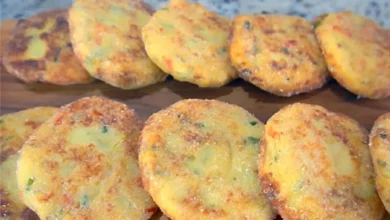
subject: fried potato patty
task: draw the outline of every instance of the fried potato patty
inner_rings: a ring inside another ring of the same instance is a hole
[[[5,49],[5,55],[3,59],[3,63],[9,73],[11,73],[19,79],[27,83],[41,82],[62,85],[78,84],[91,82],[93,79],[82,66],[77,58],[74,54],[70,40],[67,18],[67,10],[63,9],[49,12],[44,12],[33,17],[26,19],[19,20]]]
[[[142,30],[142,37],[145,44],[145,48],[149,56],[162,70],[171,75],[177,80],[184,81],[196,84],[201,87],[221,87],[237,77],[237,75],[230,63],[227,50],[228,42],[228,31],[231,23],[228,19],[208,10],[202,6],[196,3],[190,3],[183,0],[171,0],[168,6],[157,11],[152,18]]]
[[[134,89],[144,87],[165,80],[166,76],[147,56],[141,37],[141,29],[149,20],[152,14],[151,7],[139,0],[75,0],[69,12],[69,19],[72,41],[76,55],[91,75],[113,86],[125,89]]]
[[[19,190],[25,204],[39,215],[41,219],[149,219],[158,208],[143,188],[138,165],[138,140],[142,125],[137,115],[123,104],[99,97],[81,99],[63,107],[52,117],[38,128],[23,146],[17,168],[17,179]]]
[[[373,169],[368,146],[368,134],[356,121],[343,115],[331,112],[320,106],[296,103],[283,108],[269,119],[265,127],[264,136],[261,142],[259,160],[259,173],[264,191],[272,205],[276,207],[283,219],[298,219],[303,220],[308,219],[381,219],[384,213],[384,208],[376,192]]]
[[[390,35],[376,23],[371,19],[346,11],[337,13],[328,14],[318,26],[315,30],[316,35],[319,41],[327,64],[332,75],[341,85],[354,94],[364,97],[375,99],[383,98],[390,95]]]
[[[376,176],[376,184],[379,195],[387,211],[390,212],[390,113],[387,113],[378,118],[375,123],[372,129],[370,136],[370,148],[372,159],[374,165]]]
[[[144,185],[160,208],[167,216],[173,219],[272,219],[274,215],[262,191],[257,174],[257,167],[258,143],[262,135],[264,125],[252,115],[240,107],[213,100],[203,100],[191,99],[178,102],[164,110],[154,114],[148,119],[142,132],[139,160],[142,178]]]
[[[37,128],[45,121],[54,114],[57,109],[53,107],[38,107],[29,109],[14,113],[3,115],[0,118],[0,198],[0,219],[22,219],[22,217],[25,213],[27,208],[19,197],[16,179],[16,167],[19,156],[19,151],[22,147],[24,143],[33,132]]]
[[[239,76],[245,80],[266,91],[281,96],[289,96],[314,90],[323,86],[327,81],[328,77],[327,68],[314,34],[312,25],[303,18],[293,16],[275,15],[239,15],[234,18],[231,33],[229,51],[231,61],[233,65],[239,72]]]

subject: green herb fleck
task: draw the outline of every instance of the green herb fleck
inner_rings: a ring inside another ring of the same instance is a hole
[[[219,49],[217,53],[220,55],[221,55],[227,52],[227,48],[225,47],[221,47],[223,48]]]
[[[254,144],[258,144],[260,140],[259,138],[255,138],[255,137],[250,136],[246,139],[250,142],[248,143]]]
[[[55,50],[54,58],[54,62],[58,62],[59,57],[61,50],[61,48],[57,48],[56,52]]]
[[[108,128],[105,124],[102,128],[102,133],[107,133],[108,132]]]
[[[313,25],[315,30],[315,28],[316,28],[321,24],[322,20],[318,20],[320,21],[316,21]]]
[[[249,31],[250,31],[251,27],[251,25],[249,21],[245,21],[244,24],[245,29]]]
[[[89,205],[89,197],[86,195],[84,195],[82,199],[80,205],[82,206],[80,207],[85,207]]]
[[[202,128],[205,127],[205,124],[201,122],[200,122],[196,124],[198,125],[197,126]]]
[[[387,167],[387,162],[379,159],[377,161],[378,165],[379,165],[383,167]]]
[[[250,121],[250,125],[254,126],[258,124],[258,122],[256,121]]]
[[[195,156],[191,155],[188,157],[188,160],[193,161],[195,160]]]
[[[274,162],[277,162],[279,160],[280,154],[278,152],[277,155],[274,156]]]
[[[194,174],[199,175],[200,173],[200,171],[196,169],[194,170],[193,171]]]
[[[328,15],[323,15],[322,18],[321,18],[315,22],[314,22],[313,26],[315,30],[316,29]]]
[[[159,10],[168,11],[170,10],[166,7],[164,7]]]
[[[166,23],[160,23],[160,25],[161,25],[163,29],[170,30],[174,29],[174,26],[172,24]]]
[[[301,191],[304,185],[304,181],[302,180],[300,180],[295,186],[295,191],[299,191],[297,192]]]
[[[33,179],[35,178],[30,177],[28,180],[26,187],[26,191],[30,191],[33,184],[35,180]]]
[[[259,50],[259,48],[255,45],[253,48],[253,53],[254,55],[258,54]]]
[[[288,48],[284,47],[282,47],[281,52],[286,53],[284,54],[288,54],[289,53]]]
[[[14,137],[15,136],[9,136],[5,137],[2,141],[3,144],[7,143],[8,141]]]
[[[380,138],[382,139],[386,139],[387,138],[387,134],[383,133],[380,133]]]

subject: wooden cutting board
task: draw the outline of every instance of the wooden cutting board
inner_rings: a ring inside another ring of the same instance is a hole
[[[252,113],[261,121],[266,122],[273,114],[286,105],[298,102],[321,105],[329,110],[342,113],[355,119],[361,123],[367,130],[371,129],[374,122],[380,115],[390,111],[390,98],[380,100],[358,99],[352,94],[340,86],[333,80],[321,89],[309,93],[287,98],[274,96],[263,91],[242,80],[236,80],[221,88],[212,89],[198,88],[196,85],[175,81],[171,77],[165,82],[136,90],[122,90],[108,85],[101,82],[95,82],[90,84],[69,86],[59,86],[44,84],[26,84],[21,82],[6,72],[1,64],[0,85],[0,114],[4,114],[32,107],[41,106],[61,106],[83,97],[96,95],[103,96],[125,103],[131,108],[135,109],[138,114],[145,120],[153,113],[158,111],[180,100],[190,98],[211,99],[215,99],[240,106]],[[0,29],[1,46],[0,59],[2,56],[3,48],[10,36],[10,32],[13,28],[16,22],[15,20],[7,20],[2,22]],[[390,219],[389,215],[384,219]]]

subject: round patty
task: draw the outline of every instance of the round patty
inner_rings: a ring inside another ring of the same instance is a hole
[[[164,110],[154,114],[148,119],[142,132],[139,160],[144,186],[149,192],[164,214],[173,219],[272,219],[274,216],[270,206],[262,192],[257,173],[257,167],[258,143],[262,135],[264,125],[252,115],[240,107],[213,100],[201,100],[191,99],[178,102]]]
[[[22,147],[24,143],[33,132],[45,121],[54,114],[57,109],[52,107],[37,107],[35,108],[29,109],[18,112],[0,116],[0,141],[1,145],[0,150],[0,215],[1,219],[23,219],[24,214],[28,213],[26,205],[21,200],[18,192],[18,188],[16,180],[16,167],[19,156],[19,151]]]
[[[357,122],[350,118],[330,111],[320,106],[296,103],[283,108],[269,119],[265,127],[264,136],[261,143],[259,159],[259,173],[264,190],[272,205],[276,207],[283,219],[309,220],[314,219],[381,219],[384,213],[384,208],[376,192],[373,169],[368,144],[368,134]]]
[[[328,78],[327,68],[325,62],[314,34],[312,24],[300,17],[280,15],[239,15],[234,18],[231,32],[229,52],[231,61],[233,65],[239,72],[239,76],[245,80],[262,89],[273,94],[281,96],[290,96],[304,92],[308,92],[321,87],[327,82]]]
[[[387,113],[378,118],[375,123],[370,135],[370,147],[372,159],[374,166],[376,174],[376,184],[379,195],[387,211],[390,212],[390,113]]]
[[[134,89],[144,87],[165,80],[166,76],[147,56],[141,37],[141,29],[149,20],[152,14],[151,7],[137,0],[75,0],[69,12],[69,19],[72,41],[76,55],[91,75],[113,86],[125,89]]]
[[[67,10],[61,9],[42,13],[30,18],[19,20],[14,29],[11,37],[5,48],[5,54],[3,63],[7,71],[23,81],[28,83],[41,82],[62,85],[78,84],[91,82],[93,79],[82,66],[77,58],[74,54],[70,40],[67,18]]]
[[[63,107],[52,117],[38,128],[25,144],[21,152],[17,170],[17,178],[19,190],[26,205],[38,214],[41,219],[148,219],[158,209],[148,194],[143,189],[138,164],[138,140],[142,125],[137,115],[123,104],[99,97],[81,99]]]
[[[166,8],[162,8],[154,14],[152,18],[142,30],[142,37],[145,44],[145,48],[149,56],[162,70],[171,75],[177,80],[193,83],[201,87],[220,87],[238,77],[229,60],[227,48],[228,44],[228,31],[231,23],[228,19],[218,15],[214,12],[209,11],[197,3],[190,3],[183,0],[172,0]]]
[[[329,14],[317,25],[315,31],[325,58],[327,64],[332,75],[341,85],[354,94],[365,97],[375,99],[384,98],[390,95],[390,33],[381,27],[371,19],[358,15],[348,11]]]

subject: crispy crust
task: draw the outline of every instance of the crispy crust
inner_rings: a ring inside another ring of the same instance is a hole
[[[111,100],[99,97],[90,97],[81,99],[63,107],[34,133],[24,145],[18,164],[17,174],[19,190],[26,205],[37,213],[41,219],[64,218],[89,219],[148,219],[158,209],[150,197],[143,189],[138,166],[137,144],[142,124],[137,115],[125,105]]]
[[[370,148],[372,159],[374,165],[376,176],[376,184],[379,195],[387,211],[390,212],[390,149],[390,113],[386,113],[378,118],[375,122],[370,134]]]
[[[145,44],[146,51],[151,59],[165,72],[171,75],[177,80],[193,83],[201,87],[221,87],[237,77],[237,74],[230,63],[227,50],[228,42],[228,33],[231,22],[228,19],[208,10],[202,6],[196,3],[190,3],[183,0],[172,0],[167,7],[157,11],[142,31],[142,37]]]
[[[290,96],[301,93],[308,92],[323,86],[329,79],[326,66],[314,34],[312,25],[302,18],[293,16],[271,15],[238,15],[234,19],[231,31],[230,38],[229,55],[234,67],[239,71],[239,76],[245,80],[264,90],[279,96]]]
[[[345,10],[344,12],[329,14],[320,24],[315,30],[318,39],[327,64],[332,75],[338,82],[341,85],[351,92],[357,95],[373,99],[377,99],[384,98],[390,95],[390,36],[385,29],[382,28],[372,20]]]
[[[259,156],[259,174],[264,192],[272,204],[284,219],[333,219],[337,217],[344,219],[381,219],[384,213],[383,206],[376,192],[371,161],[367,144],[368,134],[357,122],[344,115],[333,113],[319,106],[296,103],[292,105],[286,106],[269,119],[266,126]]]
[[[88,83],[93,80],[81,65],[77,58],[73,53],[72,44],[70,43],[69,30],[67,20],[67,9],[60,9],[41,13],[27,19],[22,19],[18,21],[12,33],[12,37],[5,48],[5,55],[3,59],[3,63],[7,71],[26,83],[42,82],[60,85],[68,85],[73,84]]]
[[[149,58],[146,53],[144,47],[141,37],[141,29],[149,20],[153,12],[152,8],[144,2],[136,0],[103,0],[99,1],[93,0],[75,0],[69,12],[69,22],[72,42],[74,46],[75,53],[83,65],[93,77],[97,78],[113,86],[125,89],[136,89],[160,82],[165,80],[167,75],[162,72]]]
[[[14,113],[0,116],[0,141],[1,145],[0,150],[0,209],[0,217],[8,219],[23,219],[23,217],[29,213],[27,208],[21,200],[18,193],[15,173],[18,156],[18,152],[22,147],[24,143],[30,135],[37,128],[45,121],[54,114],[57,108],[51,107],[38,107],[29,109]]]
[[[203,100],[191,99],[177,102],[166,109],[152,115],[147,121],[142,132],[139,158],[143,183],[164,214],[173,219],[272,219],[275,215],[261,191],[256,165],[258,149],[258,142],[262,134],[263,124],[252,115],[237,106],[214,100]]]

